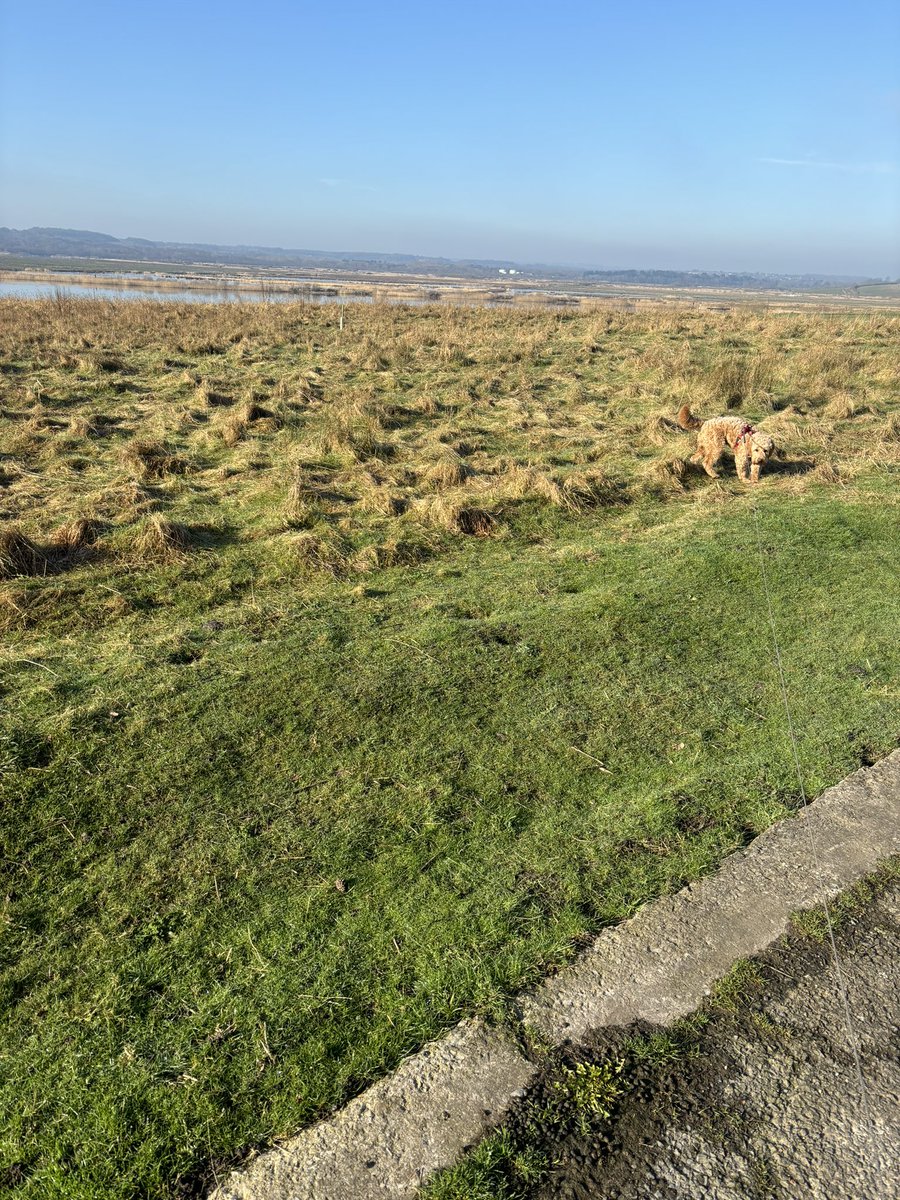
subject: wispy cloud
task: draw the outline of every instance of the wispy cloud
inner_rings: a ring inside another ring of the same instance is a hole
[[[762,157],[758,161],[764,163],[792,167],[816,168],[854,173],[877,174],[885,175],[898,173],[900,169],[896,163],[889,162],[859,163],[825,161],[813,158],[794,159],[775,157]]]
[[[371,185],[358,183],[338,178],[324,177],[318,179],[317,183],[330,189],[342,188],[348,190],[355,191],[374,192],[379,189]]]

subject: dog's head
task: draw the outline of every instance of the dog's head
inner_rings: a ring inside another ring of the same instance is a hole
[[[769,435],[754,430],[749,440],[750,455],[751,463],[759,465],[764,464],[773,453],[775,449],[775,443]]]

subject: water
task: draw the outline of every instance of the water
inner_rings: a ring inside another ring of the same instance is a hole
[[[299,284],[296,291],[259,291],[229,288],[210,289],[192,288],[160,288],[128,286],[124,283],[99,285],[75,282],[0,281],[0,298],[11,297],[29,299],[63,296],[97,299],[126,299],[197,303],[295,303],[299,302],[318,303],[358,302],[371,303],[373,296],[348,295],[343,297],[335,293],[306,289]]]
[[[355,289],[358,285],[349,281],[336,282],[325,290],[318,280],[318,286],[304,286],[305,280],[292,281],[286,285],[294,290],[260,289],[256,290],[222,286],[155,287],[131,282],[128,276],[111,273],[100,283],[68,281],[55,282],[0,280],[0,298],[53,298],[59,295],[72,298],[145,300],[194,303],[305,303],[322,304],[355,303],[371,304],[377,302],[418,307],[434,304],[483,304],[501,306],[513,303],[515,297],[505,292],[485,295],[482,289],[451,284],[438,287],[423,284],[420,295],[392,294],[390,283],[383,288],[374,285],[372,292],[361,294],[352,289],[342,293],[341,288]],[[523,297],[540,297],[557,303],[540,289],[521,289]]]

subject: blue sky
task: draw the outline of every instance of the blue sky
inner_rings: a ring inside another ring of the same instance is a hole
[[[4,0],[0,33],[0,225],[61,225],[157,239],[388,251],[599,266],[771,270],[900,275],[900,7],[895,0],[758,0],[753,5],[722,0],[608,0],[401,2],[286,3],[281,0],[105,3]]]

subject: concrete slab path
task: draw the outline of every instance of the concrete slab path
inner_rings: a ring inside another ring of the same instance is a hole
[[[785,932],[791,913],[832,898],[900,849],[900,750],[877,764],[859,771],[827,791],[796,816],[778,823],[743,850],[726,859],[719,871],[674,895],[644,906],[631,920],[601,933],[577,960],[518,1003],[520,1021],[553,1045],[582,1039],[591,1029],[643,1020],[664,1025],[694,1010],[737,959],[761,952]],[[401,1200],[413,1197],[428,1175],[451,1164],[499,1120],[536,1075],[537,1067],[519,1049],[511,1032],[468,1020],[412,1057],[333,1116],[258,1157],[219,1186],[209,1200]]]

